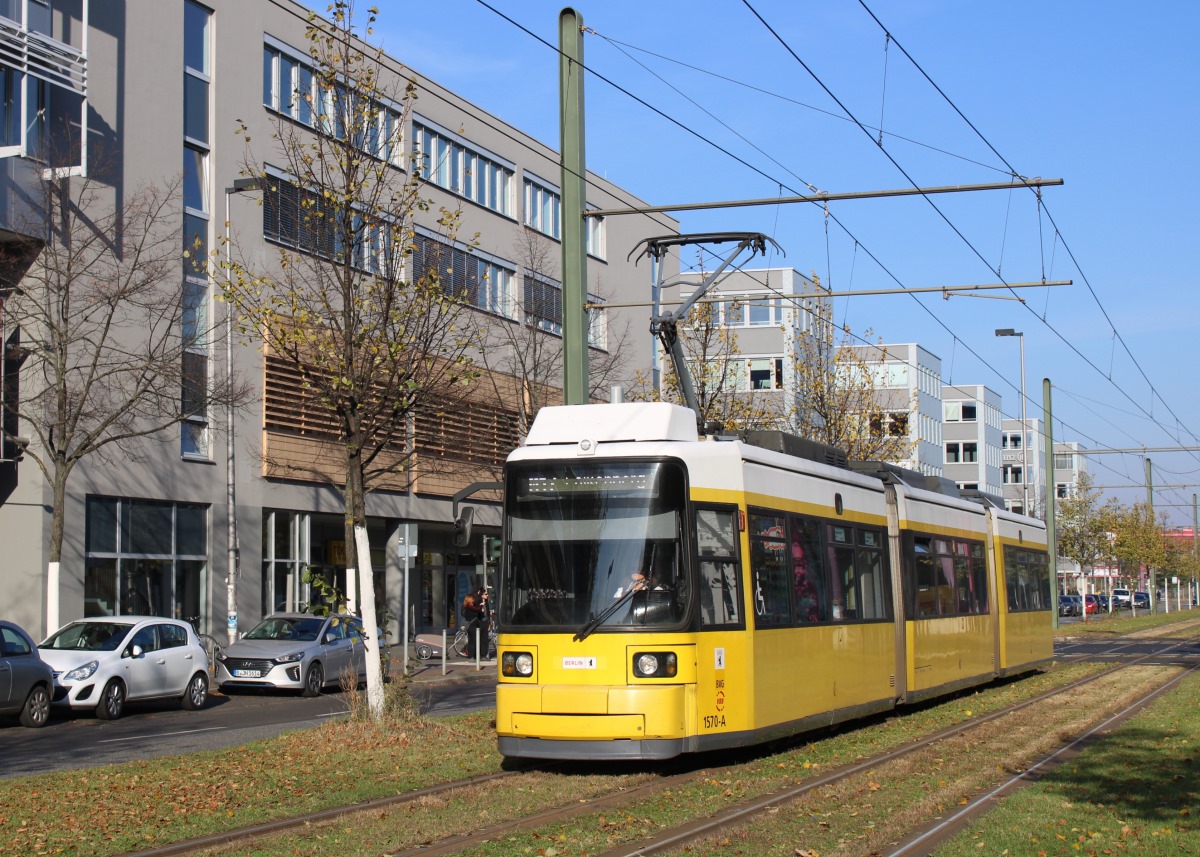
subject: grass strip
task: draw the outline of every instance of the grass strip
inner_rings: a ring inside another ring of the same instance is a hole
[[[902,745],[931,732],[998,709],[1099,670],[1101,666],[1075,664],[1017,681],[1005,683],[901,714],[850,725],[821,734],[811,742],[780,753],[767,753],[738,768],[736,773],[714,772],[687,785],[660,792],[628,808],[589,812],[558,825],[506,835],[463,854],[480,855],[536,855],[540,857],[593,854],[764,793],[820,774],[830,769]],[[544,774],[472,789],[472,794],[453,798],[444,806],[411,805],[385,813],[366,813],[300,832],[285,833],[257,844],[226,847],[212,853],[224,855],[317,855],[330,853],[386,854],[525,814],[537,809],[567,805],[644,778],[659,769],[653,766],[613,765],[607,774]]]
[[[1149,857],[1200,853],[1200,781],[1195,770],[1200,749],[1200,675],[1187,679],[1178,690],[1159,699],[1086,752],[1061,765],[1031,785],[1004,799],[999,807],[936,852],[939,857],[987,854],[1069,855],[1135,853]]]

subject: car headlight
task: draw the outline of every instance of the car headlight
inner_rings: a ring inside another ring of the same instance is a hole
[[[666,677],[674,677],[678,671],[677,657],[674,652],[644,652],[635,654],[633,658],[633,668],[635,676],[642,678],[651,677],[661,678]]]
[[[533,672],[533,659],[532,654],[524,652],[504,652],[502,660],[502,675],[511,676],[530,677]]]
[[[273,659],[275,663],[290,663],[302,660],[304,656],[304,652],[295,652],[279,656],[278,656]]]
[[[71,670],[61,677],[63,681],[82,681],[87,679],[94,675],[99,666],[99,660],[92,660],[76,668]]]

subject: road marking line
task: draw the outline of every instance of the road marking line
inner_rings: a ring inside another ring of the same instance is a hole
[[[145,739],[150,738],[164,737],[189,734],[211,731],[222,731],[228,728],[218,726],[198,729],[159,733],[152,735],[142,735],[123,738],[105,739],[99,741],[96,743],[114,743]]]

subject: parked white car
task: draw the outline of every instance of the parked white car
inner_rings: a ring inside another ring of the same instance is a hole
[[[183,708],[192,710],[202,708],[208,700],[209,686],[207,656],[192,627],[184,622],[153,616],[115,616],[82,619],[68,624],[39,645],[40,655],[54,669],[55,683],[54,703],[76,709],[94,709],[98,718],[112,720],[120,717],[127,702],[178,697]]]

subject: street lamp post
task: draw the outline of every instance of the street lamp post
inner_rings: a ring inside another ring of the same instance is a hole
[[[1028,488],[1029,480],[1028,453],[1029,437],[1026,416],[1025,372],[1024,340],[1022,333],[1008,327],[1008,329],[995,329],[995,336],[1003,336],[1018,337],[1020,341],[1020,383],[1022,439],[1022,480],[1023,514],[1031,515],[1028,502]]]
[[[235,411],[231,393],[233,386],[233,305],[227,302],[226,307],[224,331],[225,336],[226,410],[226,481],[227,531],[227,569],[226,590],[228,643],[236,643],[238,636],[237,596],[236,591],[239,572],[239,549],[236,519],[235,460]],[[227,281],[232,275],[230,199],[233,195],[261,189],[257,178],[240,178],[234,180],[233,185],[225,189],[225,220],[224,225],[226,276]]]

